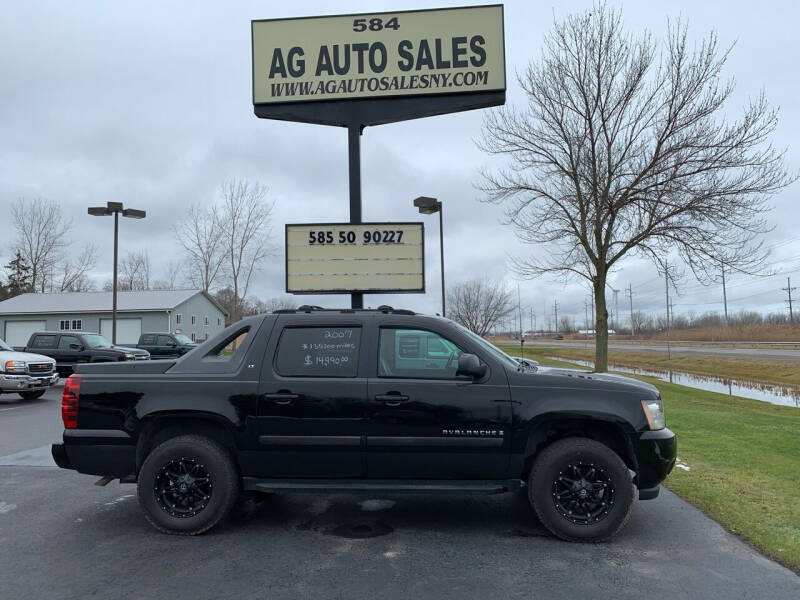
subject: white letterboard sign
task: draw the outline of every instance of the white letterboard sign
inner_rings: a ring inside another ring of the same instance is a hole
[[[424,228],[422,222],[412,223],[369,223],[359,224],[337,223],[313,224],[287,224],[285,237],[286,245],[286,292],[296,294],[339,293],[366,292],[372,293],[389,292],[424,292]]]

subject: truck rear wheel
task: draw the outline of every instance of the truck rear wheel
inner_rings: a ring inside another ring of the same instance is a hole
[[[34,400],[39,398],[44,395],[46,390],[37,390],[35,391],[19,392],[19,395],[25,400]]]
[[[528,480],[528,497],[537,515],[544,526],[556,536],[567,541],[582,541],[599,542],[612,538],[624,525],[630,516],[634,498],[634,490],[627,467],[620,457],[608,447],[591,439],[579,437],[570,437],[555,442],[543,450],[533,464]]]
[[[149,522],[161,532],[180,535],[198,535],[212,528],[229,514],[238,499],[240,487],[238,474],[230,453],[213,440],[197,435],[184,435],[167,440],[152,450],[145,460],[138,476],[138,498]]]

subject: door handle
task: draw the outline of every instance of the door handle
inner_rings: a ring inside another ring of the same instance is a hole
[[[276,404],[285,405],[290,403],[294,400],[299,399],[300,395],[288,392],[279,392],[277,393],[273,393],[265,394],[265,398],[270,400],[274,400]]]
[[[403,402],[409,401],[409,396],[396,393],[389,393],[387,394],[379,394],[375,396],[375,400],[384,402],[386,406],[395,407],[393,406],[398,406]]]

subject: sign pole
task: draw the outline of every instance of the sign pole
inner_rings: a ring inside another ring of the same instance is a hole
[[[350,224],[358,224],[362,223],[361,190],[360,151],[360,139],[362,127],[360,123],[349,123],[348,128],[349,183],[350,205]],[[353,292],[351,295],[351,309],[363,309],[363,292]]]

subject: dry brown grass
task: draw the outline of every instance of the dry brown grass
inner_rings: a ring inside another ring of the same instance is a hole
[[[800,342],[800,325],[792,325],[753,324],[749,325],[722,327],[707,327],[672,331],[670,337],[676,340],[729,342],[734,341],[765,342]],[[664,339],[666,334],[660,333],[647,339]]]

